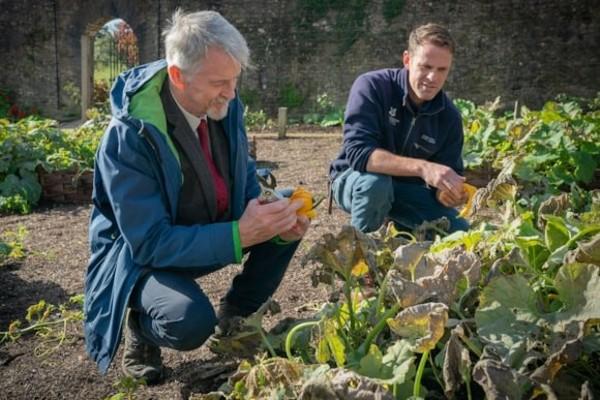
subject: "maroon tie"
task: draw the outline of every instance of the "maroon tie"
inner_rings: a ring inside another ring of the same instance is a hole
[[[206,119],[202,119],[198,127],[197,131],[199,138],[201,148],[213,179],[217,203],[217,211],[219,216],[224,214],[228,207],[228,190],[224,180],[218,170],[211,155],[209,147],[208,128]]]

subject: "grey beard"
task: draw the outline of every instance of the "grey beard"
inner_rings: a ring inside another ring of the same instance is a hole
[[[225,118],[227,116],[228,112],[228,104],[220,110],[218,111],[214,109],[210,108],[209,108],[207,112],[207,116],[213,120],[221,120]]]

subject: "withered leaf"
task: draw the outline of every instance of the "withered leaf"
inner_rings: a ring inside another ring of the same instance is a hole
[[[443,336],[446,323],[448,319],[448,307],[442,303],[425,303],[406,308],[398,314],[395,318],[387,320],[388,325],[394,333],[411,341],[415,352],[423,353],[434,348],[436,344]]]

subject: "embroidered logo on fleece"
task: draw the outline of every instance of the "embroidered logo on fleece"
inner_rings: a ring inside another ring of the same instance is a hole
[[[421,139],[430,144],[435,145],[436,143],[436,142],[435,138],[429,136],[425,134],[421,134]]]

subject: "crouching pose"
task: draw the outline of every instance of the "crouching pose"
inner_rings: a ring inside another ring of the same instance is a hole
[[[246,42],[238,30],[216,12],[199,12],[186,14],[177,11],[165,33],[166,59],[134,68],[118,77],[111,92],[112,119],[97,153],[94,175],[93,207],[89,230],[91,253],[85,284],[85,348],[103,373],[107,370],[116,353],[123,331],[125,335],[123,367],[126,374],[153,383],[162,377],[161,346],[185,351],[197,348],[213,333],[219,319],[252,314],[276,290],[299,243],[309,226],[309,220],[295,212],[303,203],[282,199],[265,205],[256,201],[260,191],[253,162],[249,157],[241,105],[236,90],[239,74],[249,64],[249,52]],[[242,253],[250,253],[241,272],[236,276],[217,313],[195,279],[242,260]]]
[[[455,207],[466,202],[467,194],[463,188],[463,162],[461,156],[463,141],[461,114],[442,90],[451,68],[455,42],[444,27],[434,24],[419,26],[410,34],[408,48],[403,54],[404,68],[383,69],[366,73],[356,79],[350,92],[345,115],[343,144],[338,158],[332,162],[330,170],[333,198],[340,208],[351,214],[351,225],[364,232],[377,230],[389,218],[402,228],[412,229],[424,222],[446,217],[450,223],[450,231],[468,230],[468,222],[459,217]]]

